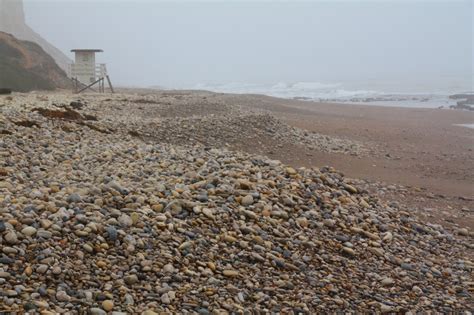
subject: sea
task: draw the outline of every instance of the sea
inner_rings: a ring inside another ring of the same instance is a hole
[[[444,86],[440,84],[415,83],[411,84],[404,83],[389,83],[381,84],[377,82],[353,83],[295,82],[281,82],[270,84],[234,83],[203,83],[192,86],[187,86],[187,88],[198,90],[205,90],[224,93],[249,94],[259,94],[288,99],[294,99],[310,101],[342,103],[383,106],[423,108],[447,108],[456,104],[457,100],[450,99],[450,95],[464,93],[472,93],[472,84],[466,84],[451,81]]]

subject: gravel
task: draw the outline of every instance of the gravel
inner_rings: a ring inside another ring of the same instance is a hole
[[[177,132],[167,134],[167,141],[152,141],[130,134],[129,124],[137,124],[138,109],[131,110],[129,120],[107,114],[107,110],[125,103],[137,106],[170,106],[144,102],[134,103],[138,97],[118,95],[109,101],[89,101],[82,110],[99,118],[91,124],[42,116],[29,108],[52,108],[61,96],[49,96],[49,102],[36,100],[34,94],[17,96],[21,101],[11,102],[0,108],[0,130],[8,130],[0,137],[0,243],[3,249],[0,261],[0,311],[21,313],[33,308],[42,313],[103,314],[109,312],[133,314],[184,313],[214,314],[249,311],[289,313],[317,313],[347,310],[363,312],[419,312],[433,310],[446,313],[473,310],[472,275],[474,264],[468,255],[473,233],[465,230],[452,233],[441,226],[419,222],[401,203],[394,207],[368,192],[360,181],[347,178],[332,168],[294,169],[264,156],[223,149],[218,141],[214,146],[181,143]],[[160,135],[145,121],[141,128]],[[228,115],[226,106],[215,114]],[[19,125],[13,123],[20,120],[36,123]],[[103,112],[92,111],[105,103]],[[177,120],[184,131],[183,121]],[[62,101],[69,105],[71,98]]]

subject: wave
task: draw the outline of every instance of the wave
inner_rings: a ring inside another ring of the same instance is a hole
[[[369,97],[379,95],[379,92],[368,90],[347,90],[342,88],[342,84],[338,83],[304,82],[288,83],[284,82],[280,82],[274,85],[239,83],[215,84],[199,84],[191,88],[193,89],[206,90],[215,92],[243,94],[260,94],[277,97],[286,98],[305,98],[314,100],[323,99],[344,99],[354,97]]]
[[[374,90],[349,89],[341,83],[308,82],[304,81],[291,83],[281,82],[274,84],[229,83],[223,84],[199,84],[186,88],[198,90],[206,90],[221,93],[244,94],[259,94],[288,99],[292,99],[325,102],[375,105],[380,106],[412,107],[423,108],[448,108],[456,103],[449,99],[450,93],[440,91],[427,93],[422,93],[386,92]]]

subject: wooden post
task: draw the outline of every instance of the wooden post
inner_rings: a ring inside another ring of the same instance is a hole
[[[106,75],[107,80],[112,93],[114,93],[114,90],[112,84],[108,75]]]

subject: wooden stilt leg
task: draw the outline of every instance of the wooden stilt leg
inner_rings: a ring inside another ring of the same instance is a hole
[[[106,76],[107,80],[112,93],[114,93],[114,90],[112,84],[110,80],[110,78],[107,74]]]

